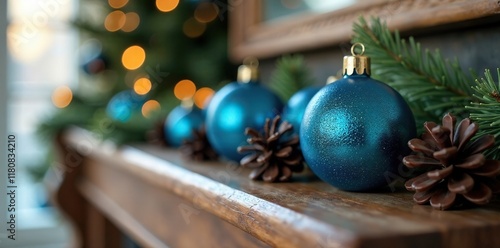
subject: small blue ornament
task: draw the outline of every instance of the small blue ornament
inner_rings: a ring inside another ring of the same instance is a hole
[[[285,107],[283,112],[282,119],[289,122],[293,127],[293,133],[298,135],[300,128],[301,122],[307,105],[311,99],[322,87],[307,87],[297,92],[290,98]]]
[[[107,69],[109,62],[107,58],[103,53],[102,48],[102,44],[98,41],[94,39],[89,40],[85,41],[81,48],[80,57],[80,64],[83,71],[88,74],[91,75],[97,74]]]
[[[239,154],[236,147],[247,144],[247,137],[244,132],[247,127],[253,128],[259,130],[263,128],[266,118],[271,118],[280,113],[283,107],[281,100],[273,93],[266,88],[257,83],[258,77],[257,64],[241,65],[238,72],[238,82],[234,82],[227,85],[221,89],[213,96],[207,109],[206,126],[208,140],[217,153],[231,160],[238,161],[247,154]]]
[[[167,144],[174,147],[180,147],[185,140],[193,138],[193,129],[197,130],[203,125],[204,121],[204,117],[202,111],[196,107],[194,107],[192,103],[183,102],[183,104],[174,108],[169,114],[166,119],[164,129],[165,133],[165,137]]]
[[[123,122],[127,122],[132,116],[135,112],[139,112],[141,108],[145,101],[145,97],[137,94],[131,90],[128,90],[117,93],[115,96],[114,95],[108,103],[106,110],[107,115],[112,119],[116,121]]]
[[[410,152],[407,145],[408,141],[416,136],[416,129],[414,119],[410,109],[399,93],[385,84],[370,78],[369,58],[365,56],[355,55],[352,48],[353,56],[344,56],[344,77],[337,81],[324,87],[312,98],[306,109],[300,131],[300,139],[302,151],[305,159],[313,172],[323,180],[340,189],[350,191],[367,191],[377,189],[390,183],[393,173],[397,173],[402,158]]]

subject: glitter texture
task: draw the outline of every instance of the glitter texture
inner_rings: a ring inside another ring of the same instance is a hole
[[[317,93],[311,100],[306,109],[300,130],[301,146],[305,159],[313,172],[323,180],[338,188],[349,191],[366,191],[376,189],[388,184],[391,178],[392,173],[396,173],[403,157],[409,153],[407,141],[415,137],[416,131],[414,119],[410,109],[402,97],[393,89],[388,86],[365,75],[350,75],[326,86]]]

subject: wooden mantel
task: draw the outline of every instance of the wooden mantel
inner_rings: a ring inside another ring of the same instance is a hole
[[[83,247],[120,247],[122,232],[144,247],[360,247],[500,247],[500,205],[497,200],[486,207],[455,211],[437,211],[428,206],[414,205],[410,192],[351,193],[338,190],[308,174],[296,176],[293,182],[272,184],[252,181],[247,178],[249,171],[233,164],[225,162],[200,163],[183,159],[177,151],[149,145],[140,145],[117,147],[112,143],[96,139],[92,133],[79,129],[72,129],[60,137],[58,144],[60,155],[58,170],[62,176],[55,195],[56,202],[75,224]]]

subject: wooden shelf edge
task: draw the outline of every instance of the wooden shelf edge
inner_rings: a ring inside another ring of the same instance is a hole
[[[119,166],[124,169],[164,190],[172,193],[190,202],[195,206],[208,212],[236,226],[263,241],[274,246],[296,247],[300,244],[321,244],[326,240],[333,241],[343,247],[358,247],[360,239],[349,230],[330,225],[322,221],[235,189],[224,184],[198,174],[182,167],[129,146],[124,146],[118,149],[112,144],[101,141],[94,134],[82,129],[72,128],[65,135],[65,142],[87,156],[108,162],[106,166]],[[129,218],[125,212],[110,211],[118,206],[92,186],[83,182],[82,187],[83,192],[92,192],[105,200],[97,200],[88,195],[89,200],[101,208],[115,220],[119,223],[121,218]],[[143,232],[138,225],[137,230],[130,230],[134,233]],[[114,158],[111,162],[110,157]]]
[[[63,143],[67,150],[81,154],[80,161],[86,161],[78,173],[69,173],[66,177],[77,174],[82,175],[79,179],[86,179],[94,187],[98,187],[107,199],[114,202],[100,206],[101,200],[86,196],[93,204],[109,211],[104,213],[120,224],[121,214],[114,212],[115,206],[126,202],[127,196],[114,198],[128,188],[128,180],[133,180],[139,185],[145,185],[136,194],[151,190],[165,196],[174,197],[196,209],[204,211],[221,223],[229,223],[271,246],[288,247],[424,247],[471,247],[479,245],[500,246],[500,239],[493,235],[483,236],[487,233],[497,233],[500,229],[500,204],[496,202],[485,208],[446,212],[434,210],[427,206],[414,205],[411,201],[411,194],[407,192],[379,193],[363,193],[355,194],[338,190],[318,181],[310,181],[280,184],[265,184],[246,180],[245,176],[218,162],[203,164],[196,162],[183,160],[177,151],[142,145],[117,147],[112,142],[102,141],[94,134],[81,129],[72,129],[63,136]],[[119,187],[111,182],[113,178],[124,178]],[[79,190],[93,192],[92,187],[80,186]],[[156,206],[155,211],[162,211],[164,204]],[[148,230],[157,235],[162,232],[154,232],[158,227]],[[121,205],[121,211],[128,211],[125,205]],[[221,173],[230,178],[220,179]],[[132,208],[129,216],[135,216]],[[172,214],[179,214],[175,208]],[[141,230],[132,231],[139,234]],[[142,202],[148,198],[142,197]]]
[[[84,179],[79,181],[77,187],[83,196],[90,202],[107,216],[109,217],[112,222],[118,226],[128,234],[132,236],[136,241],[148,247],[168,248],[168,246],[161,241],[145,228],[117,204],[103,193],[95,186]]]
[[[170,162],[145,153],[132,147],[124,147],[121,151],[122,158],[130,164],[129,169],[134,173],[150,180],[160,187],[191,202],[197,207],[217,216],[268,243],[274,245],[295,246],[300,243],[318,243],[322,240],[336,240],[344,247],[356,247],[356,238],[350,231],[334,227],[321,221],[283,207],[230,187],[226,185],[178,166]],[[272,235],[276,232],[286,234],[279,237]],[[291,225],[282,225],[288,223]]]

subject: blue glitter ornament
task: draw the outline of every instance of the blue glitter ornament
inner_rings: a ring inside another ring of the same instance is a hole
[[[358,43],[353,45],[351,51],[353,56],[344,56],[344,77],[337,81],[324,87],[312,98],[306,109],[300,131],[300,139],[302,151],[305,159],[313,172],[323,180],[340,189],[350,191],[367,191],[377,189],[390,183],[390,175],[397,172],[402,158],[410,152],[407,146],[408,141],[416,136],[416,129],[412,112],[402,97],[395,90],[383,83],[370,78],[370,70],[369,57],[361,56],[364,51],[363,45]],[[355,55],[354,48],[358,44],[362,46],[362,51],[360,55]]]
[[[295,93],[288,101],[285,107],[283,112],[282,119],[288,121],[293,127],[293,133],[298,134],[300,129],[301,122],[307,105],[311,99],[322,87],[307,87]]]
[[[241,65],[238,71],[238,82],[234,82],[225,86],[216,93],[212,98],[207,108],[206,127],[208,140],[216,152],[228,159],[238,161],[246,155],[237,152],[237,147],[243,145],[247,144],[244,130],[248,127],[260,130],[264,125],[266,118],[272,118],[281,112],[283,105],[280,99],[273,93],[258,83],[257,61],[252,61],[248,64]]]
[[[202,111],[193,105],[192,101],[184,101],[181,105],[174,108],[169,114],[166,119],[164,129],[165,137],[167,144],[173,147],[178,147],[182,145],[183,141],[189,139],[193,138],[193,129],[199,129],[203,125],[204,121],[204,116]]]
[[[127,90],[118,93],[110,99],[106,108],[106,112],[108,116],[112,119],[116,121],[123,122],[127,122],[132,116],[136,112],[140,112],[140,110],[145,101],[145,97],[137,94],[131,90]]]

